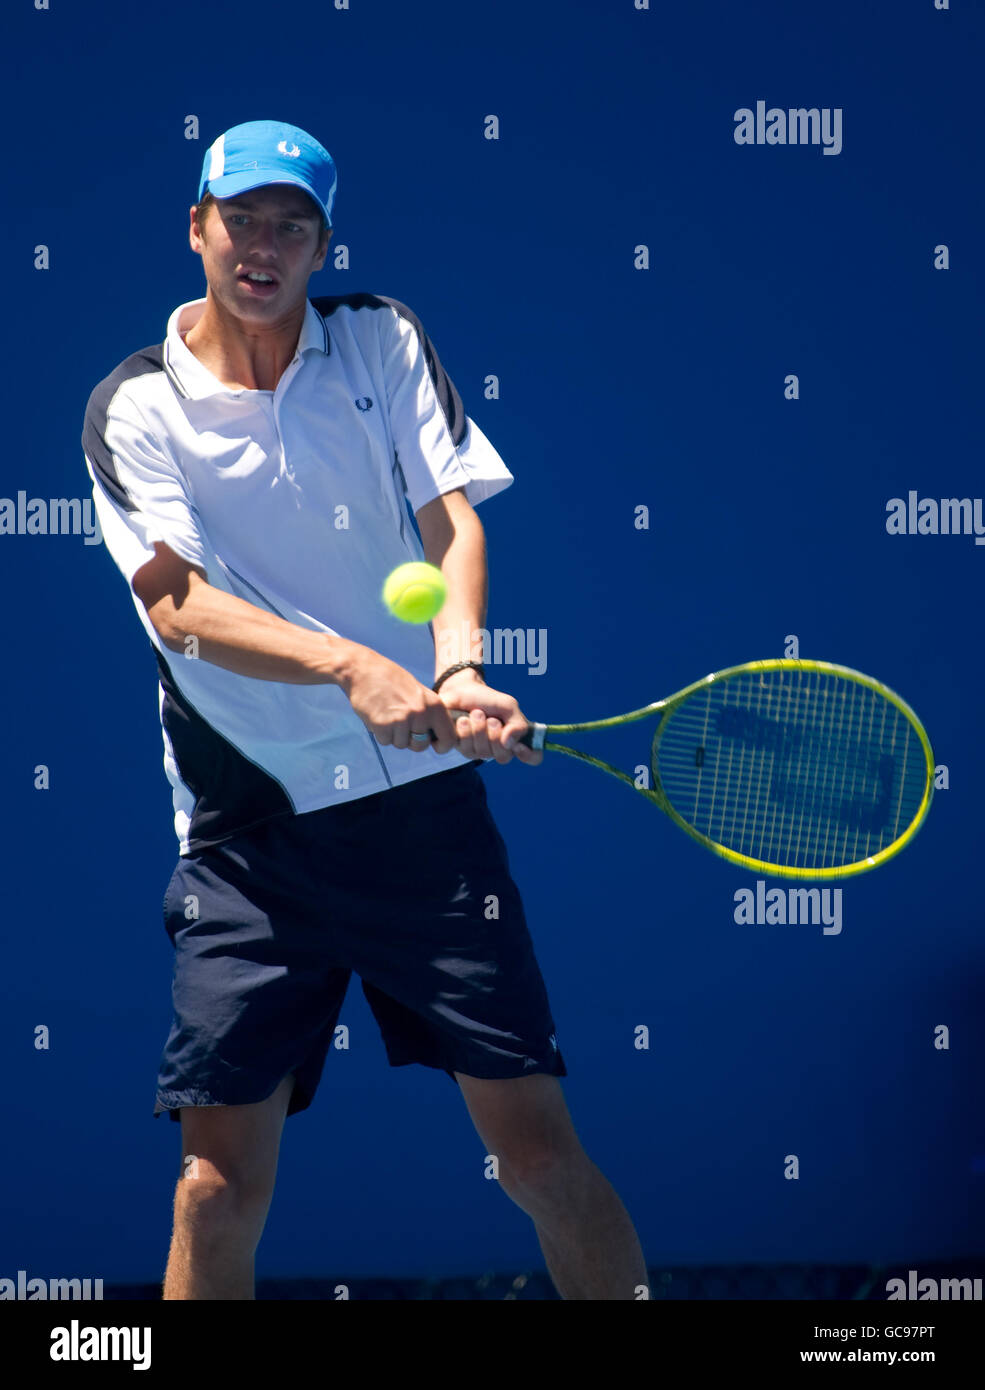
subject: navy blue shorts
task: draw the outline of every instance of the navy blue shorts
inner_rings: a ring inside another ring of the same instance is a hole
[[[491,814],[477,761],[337,806],[272,820],[224,843],[179,858],[164,899],[164,924],[175,949],[173,988],[174,1018],[161,1061],[154,1116],[167,1111],[177,1122],[180,1107],[255,1103],[269,1097],[288,1073],[297,1077],[287,1114],[308,1108],[317,1089],[352,971],[356,973],[379,1027],[391,1067],[413,1063],[482,1078],[510,1078],[538,1073],[567,1076],[519,893],[510,875],[506,848]]]

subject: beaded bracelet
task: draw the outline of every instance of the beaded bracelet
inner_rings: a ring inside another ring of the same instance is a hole
[[[484,667],[482,662],[474,661],[462,661],[451,666],[444,671],[437,679],[432,688],[436,694],[442,683],[451,675],[461,670],[469,668],[474,668],[484,680]]]

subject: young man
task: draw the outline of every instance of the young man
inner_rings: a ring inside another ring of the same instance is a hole
[[[158,661],[162,729],[180,853],[163,905],[175,954],[173,1023],[162,1057],[155,1110],[182,1124],[182,1154],[196,1159],[176,1185],[173,1238],[163,1288],[164,1299],[253,1299],[254,1257],[271,1201],[283,1121],[312,1103],[352,971],[359,975],[394,1067],[415,1062],[445,1071],[457,1084],[506,1193],[532,1218],[559,1295],[571,1299],[638,1299],[647,1277],[638,1239],[619,1198],[577,1141],[558,1078],[567,1072],[504,845],[489,811],[478,763],[542,760],[516,739],[528,725],[514,698],[485,685],[480,657],[487,587],[484,533],[473,506],[511,484],[511,473],[464,409],[416,315],[399,301],[363,293],[307,299],[308,278],[326,262],[336,182],[333,158],[305,131],[265,120],[231,128],[207,150],[189,244],[204,262],[207,296],[173,311],[164,343],[133,354],[93,390],[82,441],[105,542],[126,580]],[[381,605],[382,582],[397,564],[423,558],[443,569],[449,597],[431,627],[400,624]],[[499,900],[499,918],[486,919],[489,895]]]

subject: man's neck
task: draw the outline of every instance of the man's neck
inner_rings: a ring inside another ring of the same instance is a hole
[[[209,294],[204,311],[196,323],[184,336],[185,345],[221,383],[231,389],[264,390],[273,391],[295,354],[307,306],[303,302],[287,319],[259,327],[230,316]]]

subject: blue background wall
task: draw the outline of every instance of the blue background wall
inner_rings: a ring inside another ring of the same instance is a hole
[[[155,16],[117,0],[79,8],[53,1],[49,12],[22,5],[6,22],[6,437],[0,495],[89,497],[79,437],[89,390],[132,350],[161,340],[172,308],[205,292],[186,229],[206,144],[232,123],[264,117],[294,121],[325,142],[340,168],[333,248],[348,246],[352,267],[313,276],[311,295],[364,289],[400,298],[418,312],[469,411],[516,474],[513,488],[480,507],[492,562],[489,627],[547,629],[547,672],[496,671],[530,717],[563,723],[629,710],[732,662],[799,650],[876,674],[916,707],[951,778],[914,845],[888,867],[844,885],[843,928],[737,926],[732,895],[755,878],[713,859],[615,781],[560,758],[483,772],[525,901],[569,1069],[565,1092],[584,1143],[634,1215],[650,1265],[665,1261],[921,1261],[983,1249],[981,596],[985,553],[969,536],[888,536],[887,499],[981,493],[981,6],[900,0],[634,6],[631,0],[507,0],[482,8],[451,0],[204,4]],[[0,577],[6,597],[0,784],[4,817],[0,1273],[155,1280],[164,1272],[179,1127],[151,1117],[158,1059],[169,1026],[171,952],[159,911],[176,852],[163,767],[153,658],[109,554],[78,536],[0,536]],[[286,1123],[277,1193],[258,1260],[258,1274],[452,1273],[543,1265],[530,1222],[483,1174],[483,1147],[448,1079],[419,1067],[391,1070],[356,981],[342,1012],[353,1046],[330,1056],[314,1107]],[[843,150],[735,144],[733,112],[762,99],[770,106],[843,108]],[[642,725],[591,745],[626,767],[647,759]],[[800,1180],[783,1179],[784,1155],[800,1156]],[[51,767],[51,790],[33,789],[36,765]],[[50,1027],[50,1050],[34,1050],[36,1025]],[[33,268],[37,245],[50,246],[50,270]],[[650,1027],[649,1050],[633,1048],[636,1025]],[[800,377],[800,400],[783,398],[789,373]],[[483,138],[489,113],[502,122],[498,141]],[[950,1028],[950,1050],[933,1047],[938,1024]],[[934,269],[937,245],[949,246],[950,269]],[[500,378],[500,399],[484,399],[487,375]],[[650,507],[649,530],[634,528],[637,505]]]

